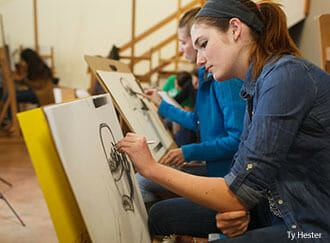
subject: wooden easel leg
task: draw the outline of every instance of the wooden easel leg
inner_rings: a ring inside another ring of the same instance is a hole
[[[9,95],[8,97],[1,112],[0,117],[0,124],[3,122],[5,115],[9,107],[10,101],[11,101],[11,97]]]
[[[14,82],[10,68],[9,60],[7,56],[7,53],[5,47],[0,47],[0,68],[2,72],[4,82],[6,89],[7,94],[8,92],[8,98],[1,113],[0,117],[0,121],[2,122],[5,116],[5,114],[10,104],[10,108],[11,106],[12,123],[14,130],[14,131],[11,137],[14,138],[20,138],[20,131],[17,119],[16,117],[17,109],[16,92]]]

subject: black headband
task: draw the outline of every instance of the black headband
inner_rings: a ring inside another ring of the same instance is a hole
[[[236,17],[259,33],[264,29],[264,23],[258,18],[256,14],[251,11],[245,6],[237,0],[208,0],[196,16],[196,18],[201,17],[227,18],[232,18]]]

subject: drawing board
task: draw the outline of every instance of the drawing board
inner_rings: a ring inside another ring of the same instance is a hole
[[[148,139],[156,142],[148,145],[152,154],[156,161],[158,161],[172,148],[176,147],[175,143],[172,137],[165,127],[156,111],[155,107],[146,99],[142,97],[143,90],[141,86],[129,69],[127,65],[118,61],[111,60],[104,58],[84,56],[92,71],[96,73],[96,76],[107,92],[110,93],[116,107],[120,114],[125,120],[131,131],[144,136]]]
[[[142,243],[150,241],[147,225],[147,213],[135,178],[135,174],[129,158],[123,153],[119,153],[114,145],[123,137],[117,117],[109,94],[81,99],[66,103],[48,106],[43,108],[56,148],[78,204],[90,236],[93,242],[119,242],[126,243],[135,242]]]

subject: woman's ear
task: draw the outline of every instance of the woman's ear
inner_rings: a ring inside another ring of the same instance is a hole
[[[230,18],[229,25],[229,30],[232,35],[234,41],[237,41],[241,35],[242,31],[242,21],[241,23],[240,19],[236,18],[232,18],[231,20]]]

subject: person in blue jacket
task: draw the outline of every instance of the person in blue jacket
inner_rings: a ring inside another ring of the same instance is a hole
[[[212,76],[205,69],[205,67],[201,67],[199,71],[199,84],[194,111],[190,112],[182,110],[163,101],[159,95],[156,89],[147,90],[143,95],[153,102],[158,107],[158,113],[163,116],[185,127],[194,131],[200,139],[200,143],[196,143],[180,146],[182,147],[170,150],[162,159],[160,163],[176,167],[183,171],[191,174],[203,176],[218,177],[224,176],[228,173],[233,156],[237,150],[240,142],[240,136],[242,131],[244,112],[245,114],[245,103],[239,94],[243,82],[239,79],[233,79],[221,83],[214,80]],[[207,236],[208,233],[219,232],[216,226],[215,216],[217,212],[200,206],[183,198],[176,198],[157,203],[151,209],[149,213],[149,224],[154,225],[156,221],[157,224],[168,228],[162,231],[167,234],[186,234],[194,236]],[[191,25],[193,18],[197,13],[199,9],[193,9],[185,14],[182,18],[179,27],[178,35],[180,42],[180,49],[186,58],[192,63],[196,62],[197,54],[192,45],[190,34]],[[166,192],[168,190],[137,173],[137,178],[144,202],[148,205],[160,200],[158,196],[159,192]],[[188,163],[192,161],[206,161],[207,172],[203,171],[203,167],[193,167]],[[193,211],[192,219],[186,216],[186,211]],[[248,224],[248,217],[243,222]],[[190,19],[190,26],[187,20],[188,16]],[[178,219],[173,221],[174,218]]]
[[[191,161],[206,161],[206,165],[208,170],[208,176],[214,177],[226,175],[229,170],[233,155],[237,151],[243,124],[243,120],[245,108],[245,103],[239,94],[242,84],[242,80],[238,79],[232,79],[225,82],[216,82],[205,70],[204,66],[200,68],[199,75],[200,84],[197,93],[195,108],[193,112],[185,111],[174,106],[161,99],[156,89],[150,89],[145,92],[144,96],[154,103],[158,108],[158,113],[163,116],[183,126],[196,132],[201,142],[185,145],[180,148],[173,149],[166,154],[162,159],[160,163],[178,167],[182,166]]]

